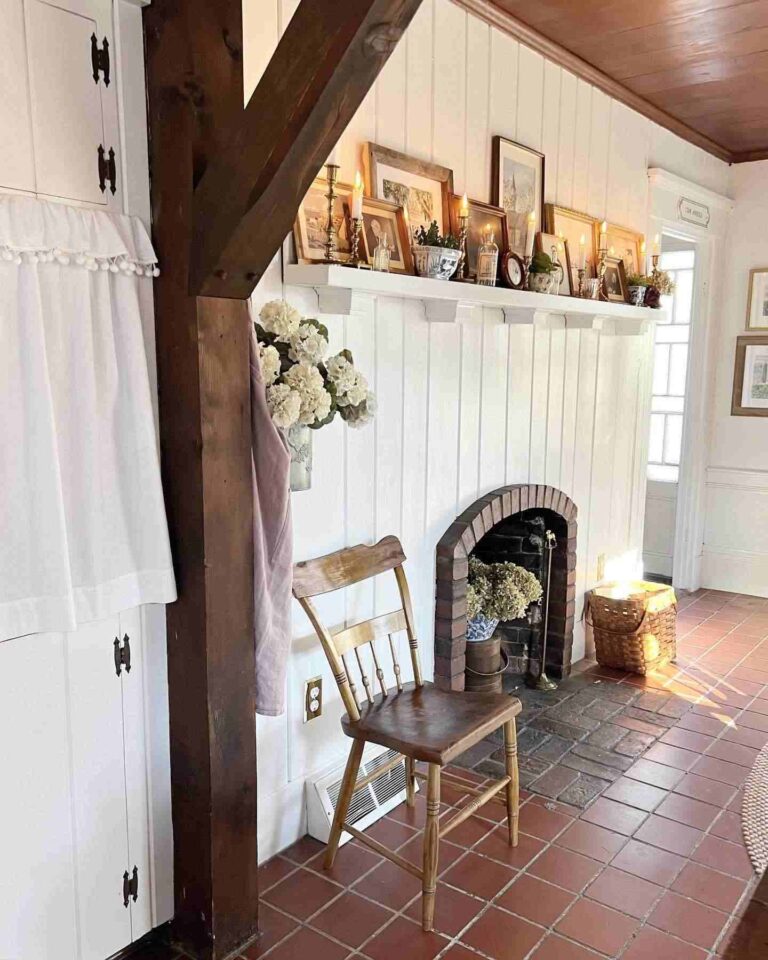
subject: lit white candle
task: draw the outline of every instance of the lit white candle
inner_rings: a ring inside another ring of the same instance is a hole
[[[579,239],[580,265],[580,269],[584,270],[586,267],[586,238],[584,234],[582,234]]]
[[[642,270],[647,273],[647,266],[646,241],[643,239],[641,242],[640,253],[641,251],[641,258]]]
[[[532,257],[536,230],[536,216],[535,211],[530,211],[527,222],[526,253],[527,257]]]
[[[363,193],[363,182],[359,171],[356,171],[355,180],[353,189],[351,213],[353,219],[362,219]]]
[[[605,252],[607,248],[607,221],[602,221],[600,228],[600,241],[599,248],[601,252]]]
[[[466,219],[469,215],[469,211],[468,198],[465,191],[460,203],[459,216]]]

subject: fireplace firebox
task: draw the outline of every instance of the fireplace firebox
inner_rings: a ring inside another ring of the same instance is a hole
[[[554,487],[542,485],[513,485],[498,489],[476,501],[453,522],[437,544],[435,648],[435,683],[442,688],[457,691],[464,690],[467,610],[466,595],[469,556],[474,555],[486,562],[512,561],[536,574],[546,591],[547,560],[544,534],[549,528],[556,537],[557,545],[553,551],[546,661],[546,672],[550,677],[562,678],[570,674],[575,604],[577,508],[570,498]],[[535,606],[527,618],[499,624],[503,645],[510,658],[510,672],[537,677],[541,667],[544,621],[542,611]]]

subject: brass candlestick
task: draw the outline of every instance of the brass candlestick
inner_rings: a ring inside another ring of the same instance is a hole
[[[351,229],[351,251],[350,266],[359,267],[364,263],[359,255],[360,233],[363,220],[359,218],[350,217]]]
[[[521,289],[528,289],[528,282],[530,266],[532,258],[525,254],[522,258],[523,275]]]
[[[557,689],[557,684],[546,676],[546,657],[550,599],[552,562],[552,555],[557,543],[555,536],[551,530],[547,530],[545,535],[546,539],[546,548],[548,552],[547,579],[546,589],[545,608],[540,671],[534,686],[536,690],[547,691]]]
[[[335,190],[335,185],[338,175],[339,165],[332,163],[326,163],[326,175],[329,193],[325,194],[328,202],[327,221],[325,230],[326,234],[326,241],[324,245],[325,256],[324,263],[340,263],[339,259],[336,255],[336,247],[335,231],[333,219],[334,207],[334,202],[337,197]]]
[[[605,284],[604,279],[607,267],[606,261],[607,255],[607,248],[600,246],[598,254],[599,258],[597,268],[597,273],[599,280],[599,294],[598,299],[601,301],[608,301],[608,297],[605,291]]]
[[[469,275],[467,255],[467,244],[469,216],[465,216],[459,215],[460,230],[459,234],[460,254],[460,258],[453,278],[459,281],[465,281],[469,280]]]
[[[578,292],[577,296],[580,298],[584,298],[584,282],[586,274],[586,270],[583,266],[578,269]]]

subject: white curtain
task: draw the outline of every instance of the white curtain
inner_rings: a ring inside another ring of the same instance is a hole
[[[140,303],[156,269],[154,253],[141,221],[17,196],[0,196],[0,640],[44,630],[72,630],[81,622],[97,619],[142,603],[173,601],[176,595],[163,500]]]

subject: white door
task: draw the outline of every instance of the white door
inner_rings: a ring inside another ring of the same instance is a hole
[[[120,177],[115,178],[113,194],[111,182],[100,187],[99,146],[108,160],[110,148],[115,151],[115,171],[119,169],[115,56],[110,0],[62,0],[56,4],[41,0],[25,0],[27,40],[37,192],[42,195],[120,208]],[[103,71],[97,70],[98,80],[93,80],[92,43],[95,36],[99,51],[107,39],[110,57],[110,83],[107,87]]]
[[[35,190],[34,160],[26,57],[23,0],[0,0],[0,89],[3,93],[0,97],[0,188],[9,188],[31,192]]]
[[[0,863],[0,956],[9,960],[74,960],[78,952],[77,938],[74,845],[75,820],[71,794],[68,707],[66,644],[63,634],[45,633],[0,642]]]

